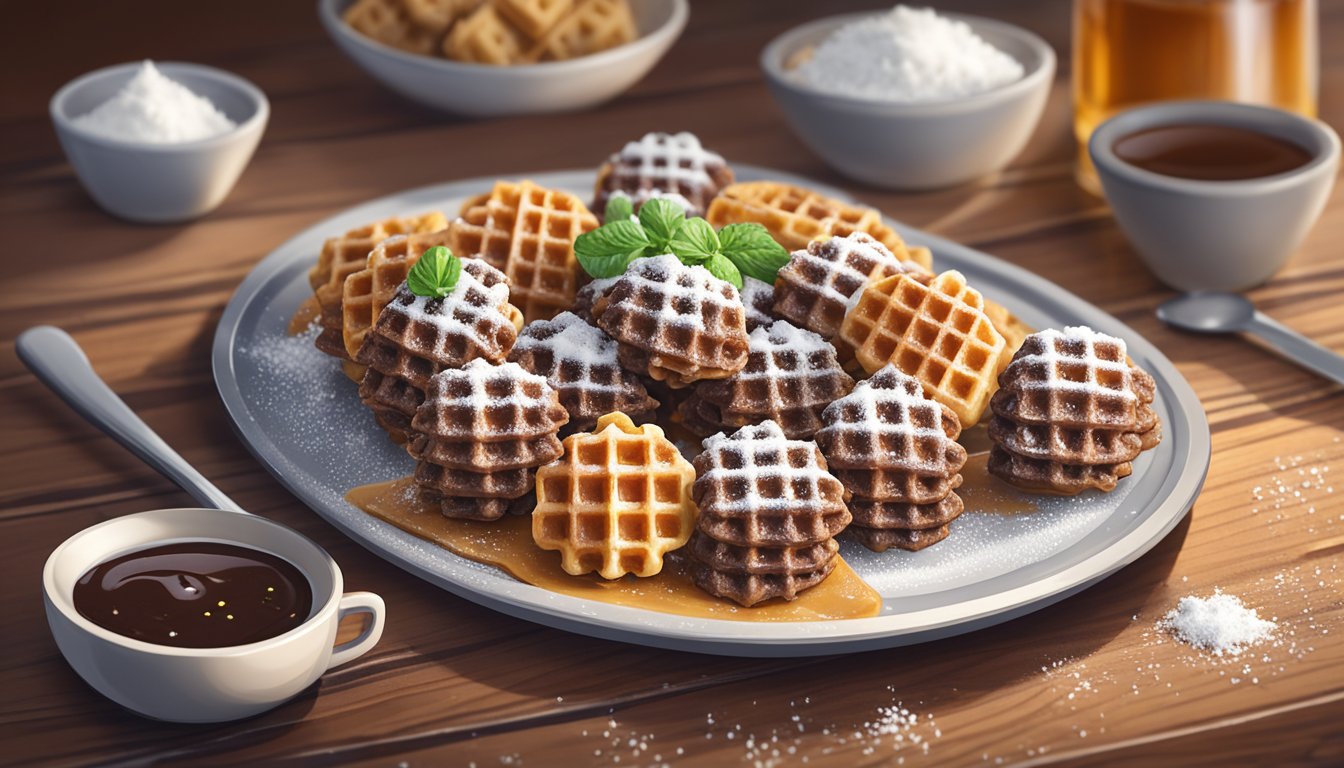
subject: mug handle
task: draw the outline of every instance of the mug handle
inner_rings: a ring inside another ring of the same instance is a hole
[[[338,613],[338,623],[348,616],[361,613],[368,614],[370,618],[361,632],[356,638],[335,646],[327,666],[330,669],[356,659],[372,649],[380,639],[384,628],[385,618],[385,603],[379,595],[369,592],[353,592],[344,594],[339,602]]]

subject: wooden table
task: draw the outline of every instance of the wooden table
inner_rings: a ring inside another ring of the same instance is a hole
[[[329,527],[263,472],[234,436],[211,382],[208,348],[223,305],[249,268],[291,234],[349,205],[401,189],[464,177],[594,165],[623,141],[653,129],[690,129],[731,160],[772,166],[844,185],[791,135],[766,92],[755,58],[770,37],[823,11],[805,0],[699,3],[687,32],[668,58],[630,93],[603,108],[579,114],[473,122],[441,117],[388,94],[338,53],[319,28],[310,2],[179,3],[167,0],[31,3],[8,6],[0,47],[3,102],[0,217],[11,236],[0,307],[3,481],[0,500],[5,582],[0,587],[0,636],[5,637],[0,705],[5,763],[279,762],[453,765],[878,764],[1326,763],[1344,761],[1344,400],[1338,389],[1236,338],[1195,338],[1168,330],[1153,319],[1153,307],[1169,295],[1140,265],[1102,203],[1074,186],[1068,89],[1069,3],[946,2],[947,8],[996,15],[1041,33],[1064,55],[1048,110],[1029,148],[993,182],[931,194],[901,195],[845,185],[896,217],[1038,271],[1131,324],[1172,358],[1202,397],[1214,435],[1213,471],[1189,519],[1140,561],[1075,598],[1002,626],[930,645],[832,658],[770,661],[703,657],[588,639],[514,620],[437,590],[389,565]],[[38,583],[43,559],[61,540],[87,525],[133,511],[190,504],[188,498],[74,415],[21,367],[11,352],[15,335],[37,322],[62,325],[79,340],[110,385],[184,456],[246,508],[301,530],[339,559],[350,587],[384,595],[391,615],[379,648],[284,707],[246,722],[212,727],[173,726],[141,720],[92,693],[62,661],[44,625]],[[273,102],[272,123],[252,164],[222,208],[190,226],[134,226],[109,218],[89,201],[62,157],[46,116],[46,100],[62,83],[92,68],[146,56],[197,61],[232,70],[262,86]],[[1337,190],[1321,221],[1286,270],[1252,296],[1270,314],[1337,350],[1344,350],[1344,194]],[[1154,633],[1153,622],[1187,593],[1207,594],[1218,586],[1279,620],[1278,641],[1232,662],[1212,659]],[[1344,125],[1344,2],[1322,2],[1322,118]],[[898,724],[887,708],[904,706],[918,722]]]

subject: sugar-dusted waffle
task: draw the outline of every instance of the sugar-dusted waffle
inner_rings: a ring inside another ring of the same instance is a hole
[[[578,283],[579,269],[573,248],[575,237],[598,227],[597,219],[578,198],[568,193],[539,186],[529,181],[515,182],[499,181],[489,197],[465,210],[451,228],[453,252],[459,255],[479,257],[504,273],[510,281],[512,302],[522,310],[527,322],[548,318],[573,307]]]
[[[960,433],[960,421],[951,409],[927,397],[919,381],[889,365],[855,386],[852,392],[823,411],[824,426],[816,433],[816,440],[833,473],[853,496],[849,505],[854,518],[850,530],[861,543],[878,552],[893,547],[915,551],[939,542],[949,534],[948,524],[963,512],[962,502],[955,492],[962,479],[959,473],[967,458],[966,450],[955,441]]]
[[[352,361],[363,342],[364,337],[422,254],[431,247],[448,245],[450,240],[447,229],[432,233],[411,235],[395,235],[377,244],[368,255],[365,268],[349,275],[344,282],[340,307],[342,319],[340,327],[346,352]]]
[[[1080,326],[1061,330],[1050,329],[1028,336],[999,379],[1000,387],[991,400],[990,436],[994,443],[989,461],[989,472],[1026,489],[1072,495],[1087,489],[1112,491],[1120,478],[1130,475],[1134,458],[1160,441],[1160,422],[1151,405],[1156,393],[1153,377],[1129,361],[1124,341]]]
[[[357,32],[379,43],[411,53],[427,55],[432,53],[441,32],[421,25],[410,12],[407,0],[358,0],[344,12],[344,21]]]
[[[810,438],[822,426],[821,413],[828,405],[851,391],[855,382],[840,366],[834,347],[817,334],[796,328],[785,320],[758,328],[749,335],[749,355],[746,367],[729,378],[701,382],[696,385],[693,397],[681,405],[683,423],[694,431],[711,427],[705,434],[721,429],[745,426],[769,419],[777,423],[787,437],[794,439]]]
[[[347,358],[342,330],[343,313],[341,305],[345,280],[350,275],[365,268],[369,254],[380,241],[395,235],[409,235],[424,236],[439,232],[447,227],[447,219],[442,213],[435,211],[418,216],[390,218],[351,230],[343,235],[326,239],[316,265],[309,271],[309,279],[320,308],[320,320],[323,330],[315,340],[315,345],[322,351],[335,357]]]
[[[536,43],[530,53],[531,60],[544,61],[562,61],[592,54],[634,41],[639,34],[628,0],[575,0],[573,9]]]
[[[503,274],[478,259],[462,259],[462,272],[452,292],[443,298],[416,295],[403,283],[367,334],[354,360],[368,367],[360,386],[360,399],[373,410],[377,420],[396,442],[405,442],[431,376],[445,368],[460,367],[479,357],[491,362],[503,362],[515,342],[517,333],[509,303],[509,287]]]
[[[834,569],[837,546],[833,537],[851,521],[842,484],[827,471],[826,460],[813,442],[788,439],[778,424],[768,420],[758,425],[743,427],[730,436],[719,434],[704,441],[704,451],[693,461],[697,475],[692,492],[700,513],[689,551],[695,563],[693,574],[695,583],[709,593],[749,606],[774,598],[794,599],[803,591],[821,582]]]
[[[648,421],[659,403],[652,398],[639,378],[621,367],[617,358],[618,344],[602,331],[571,312],[563,312],[551,320],[539,321],[527,325],[517,339],[509,358],[534,374],[544,376],[557,391],[561,402],[569,414],[569,431],[584,431],[592,428],[600,416],[617,411],[629,414],[635,421]]]
[[[408,450],[417,462],[414,478],[422,497],[437,503],[445,517],[491,521],[502,516],[514,502],[532,491],[534,469],[559,457],[563,447],[556,433],[569,419],[556,393],[544,377],[529,373],[514,363],[495,364],[478,357],[462,367],[445,369],[430,378],[425,398],[415,413]]]
[[[565,439],[563,457],[538,469],[536,480],[537,505],[532,515],[532,535],[539,548],[561,552],[563,570],[574,575],[596,572],[609,580],[628,574],[651,576],[662,571],[664,554],[684,546],[695,522],[695,507],[690,498],[690,487],[696,472],[657,426],[646,424],[636,427],[627,415],[613,412],[599,419],[594,432],[573,434]]]
[[[590,323],[595,323],[593,312],[595,304],[615,285],[619,278],[606,278],[592,279],[577,290],[572,312]]]
[[[749,276],[743,276],[743,287],[738,291],[744,307],[746,326],[749,333],[759,327],[770,326],[776,319],[773,309],[775,290],[773,285]]]
[[[837,337],[852,350],[859,364],[870,373],[890,364],[921,381],[929,395],[951,408],[965,425],[975,425],[985,411],[994,388],[1005,341],[985,314],[982,295],[968,286],[960,272],[948,270],[927,283],[906,274],[896,275],[868,284],[851,304]]]
[[[655,196],[669,196],[683,204],[688,216],[703,216],[712,198],[723,188],[733,182],[733,174],[722,156],[703,148],[695,134],[684,132],[672,134],[654,132],[646,134],[640,140],[627,143],[619,152],[614,153],[598,171],[593,208],[599,215],[603,213],[612,195],[620,193],[629,196],[636,211],[647,200]]]
[[[735,183],[727,187],[712,201],[706,217],[715,228],[738,222],[755,222],[764,225],[775,240],[791,251],[802,249],[814,240],[865,232],[884,245],[900,260],[916,259],[927,269],[930,265],[924,258],[929,255],[927,249],[909,250],[898,234],[883,222],[881,214],[874,209],[850,204],[824,197],[804,188],[773,181]]]
[[[725,378],[744,368],[748,355],[748,340],[742,303],[735,287],[697,266],[687,266],[671,254],[636,260],[594,307],[597,325],[618,342],[620,361],[627,369],[680,388],[705,379]]]
[[[856,232],[846,236],[837,236],[811,242],[791,254],[789,262],[779,270],[774,287],[773,313],[827,339],[833,339],[838,332],[851,297],[869,282],[899,274],[924,275],[926,271],[916,263],[899,259],[884,245],[865,232]]]

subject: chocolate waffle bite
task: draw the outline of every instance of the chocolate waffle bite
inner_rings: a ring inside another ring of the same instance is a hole
[[[1161,438],[1159,419],[1151,406],[1156,389],[1153,377],[1129,361],[1124,341],[1080,326],[1061,330],[1050,329],[1029,335],[999,378],[1000,387],[991,400],[990,436],[994,443],[988,465],[991,473],[1021,488],[1043,492],[1070,495],[1089,489],[1113,491],[1119,479],[1132,473],[1132,462],[1142,451],[1156,446]]]
[[[748,334],[757,328],[769,326],[777,319],[773,311],[775,292],[774,285],[749,276],[743,276],[743,287],[738,291],[744,307],[746,326]]]
[[[618,152],[611,155],[598,172],[592,210],[603,213],[613,194],[628,195],[636,213],[642,204],[653,197],[666,197],[682,205],[688,216],[702,216],[710,202],[721,189],[733,182],[733,174],[721,155],[704,149],[695,135],[687,132],[672,134],[654,132],[628,143]]]
[[[704,441],[704,450],[694,461],[697,476],[692,492],[700,513],[689,549],[694,562],[693,577],[700,589],[748,607],[773,598],[794,599],[803,591],[820,583],[834,569],[838,547],[833,537],[851,522],[843,486],[828,472],[825,458],[813,442],[788,439],[778,424],[768,420],[756,426],[743,427],[730,436],[719,434]]]
[[[868,284],[852,302],[839,331],[839,339],[852,350],[858,363],[870,373],[891,364],[920,381],[930,396],[952,409],[964,425],[976,425],[985,411],[994,388],[1006,342],[985,314],[982,294],[967,285],[961,273],[949,270],[926,282],[909,275],[896,275]]]
[[[683,265],[673,254],[635,260],[593,308],[597,325],[619,343],[619,359],[628,370],[662,381],[677,389],[701,380],[725,378],[744,368],[748,355],[748,339],[745,326],[744,309],[736,288],[700,267]]]
[[[419,258],[429,248],[449,245],[450,234],[447,229],[432,233],[411,235],[396,235],[379,242],[368,255],[365,268],[348,275],[343,285],[340,309],[342,317],[340,328],[346,352],[352,361],[362,344],[366,334]]]
[[[911,261],[902,261],[883,244],[864,232],[856,232],[850,235],[809,242],[807,246],[792,253],[789,262],[779,270],[774,287],[773,313],[829,340],[837,335],[845,315],[847,304],[852,296],[869,282],[900,274],[908,274],[922,279],[927,273],[922,266]]]
[[[538,321],[525,326],[508,358],[534,374],[544,376],[556,390],[569,416],[568,430],[576,432],[591,429],[602,415],[617,411],[625,413],[639,421],[650,420],[659,403],[649,395],[640,378],[620,367],[617,357],[618,344],[600,329],[589,324],[573,313],[565,312],[548,321]]]
[[[569,420],[556,392],[543,377],[529,373],[514,363],[495,364],[477,357],[462,367],[443,370],[430,378],[424,401],[418,408],[411,426],[413,435],[406,448],[417,461],[414,479],[422,497],[437,504],[446,517],[477,520],[496,520],[533,490],[534,469],[559,457],[564,449],[556,433]]]
[[[695,508],[690,497],[690,486],[696,472],[658,427],[648,423],[637,428],[626,414],[612,413],[600,418],[593,433],[575,433],[564,440],[564,456],[538,470],[536,480],[537,505],[532,515],[533,541],[542,549],[560,551],[565,572],[576,575],[594,572],[610,580],[629,574],[649,577],[662,571],[664,554],[685,545],[695,521]]]
[[[834,402],[822,412],[825,424],[815,437],[834,474],[851,494],[850,509],[854,517],[850,530],[858,541],[876,552],[893,547],[912,551],[922,549],[947,537],[949,523],[962,513],[963,505],[955,490],[963,481],[959,473],[967,458],[966,450],[955,441],[960,433],[960,423],[953,410],[927,397],[920,382],[890,364],[856,385],[850,394]]]
[[[814,333],[796,328],[785,320],[755,329],[749,336],[749,354],[746,366],[728,379],[698,382],[692,397],[683,403],[679,411],[687,428],[702,434],[759,423],[767,419],[775,421],[789,439],[810,439],[822,425],[821,414],[828,405],[851,391],[855,381],[841,368],[833,346]]]
[[[373,410],[376,420],[396,442],[405,442],[431,377],[442,369],[460,367],[479,357],[491,362],[503,362],[517,337],[505,275],[478,259],[462,259],[461,275],[451,293],[441,298],[417,295],[403,282],[365,337],[355,359],[368,367],[359,388],[361,400]]]
[[[596,322],[593,312],[596,302],[604,296],[615,284],[619,278],[594,278],[577,290],[574,304],[571,311],[578,316],[591,324]]]

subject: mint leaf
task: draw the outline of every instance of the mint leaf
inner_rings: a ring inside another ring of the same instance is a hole
[[[704,218],[697,218],[686,219],[669,242],[669,249],[685,263],[692,264],[703,264],[714,256],[720,253],[720,240],[713,228]]]
[[[685,221],[685,211],[677,204],[662,198],[651,198],[641,206],[638,213],[639,221],[651,242],[659,253],[665,253],[667,245],[671,241]]]
[[[582,234],[575,240],[574,247],[577,259],[585,271],[593,278],[617,277],[623,274],[630,262],[643,255],[650,246],[650,241],[643,228],[627,217],[610,220],[598,229]]]
[[[743,286],[743,278],[739,270],[730,259],[721,254],[713,254],[702,266],[716,277],[732,284],[740,290]]]
[[[726,226],[718,232],[722,253],[735,264],[741,273],[773,285],[778,271],[791,259],[788,250],[774,240],[763,226],[757,223],[734,223]]]
[[[604,213],[604,222],[626,221],[630,220],[634,213],[633,205],[628,195],[621,193],[617,193],[609,197]]]
[[[462,261],[451,253],[447,247],[438,246],[427,249],[408,273],[407,284],[412,293],[419,296],[440,298],[448,296],[458,283],[462,270]]]

